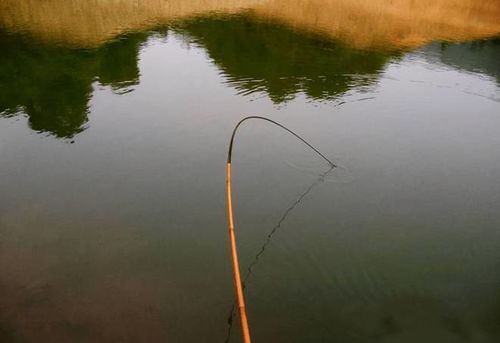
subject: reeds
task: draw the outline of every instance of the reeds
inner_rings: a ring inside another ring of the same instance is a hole
[[[336,39],[347,41],[358,48],[389,47],[414,47],[433,40],[465,40],[489,37],[500,33],[500,0],[494,0],[295,0],[44,0],[1,0],[0,5],[0,26],[15,31],[20,30],[27,31],[45,40],[54,40],[81,46],[94,46],[125,31],[144,29],[177,18],[187,17],[214,11],[231,13],[250,8],[257,17],[267,20],[276,20],[299,29],[322,32]]]
[[[208,12],[221,12],[230,13],[263,1],[261,0],[43,0],[0,0],[0,26],[12,31],[26,31],[44,40],[62,42],[76,46],[87,47],[95,46],[124,32],[145,29],[177,18],[186,17]]]
[[[270,0],[254,8],[258,16],[273,19],[277,19],[296,28],[322,32],[361,48],[386,47],[413,47],[421,45],[433,40],[463,40],[478,39],[492,36],[500,33],[500,0],[392,0]]]

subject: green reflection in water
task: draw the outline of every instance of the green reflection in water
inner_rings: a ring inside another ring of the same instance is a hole
[[[330,100],[354,87],[365,86],[373,82],[377,73],[381,71],[388,60],[394,53],[355,50],[319,36],[299,33],[276,23],[262,22],[250,17],[237,16],[229,18],[215,17],[189,22],[181,26],[181,31],[189,36],[197,43],[207,49],[209,55],[227,78],[228,82],[239,90],[241,94],[249,94],[255,92],[266,92],[274,103],[281,103],[293,98],[298,92],[303,92],[310,98],[317,100]]]
[[[375,83],[388,61],[400,56],[403,52],[364,51],[356,50],[320,36],[297,32],[278,23],[262,22],[248,15],[203,17],[171,25],[170,29],[183,36],[188,42],[196,44],[205,49],[229,85],[237,89],[240,95],[264,93],[276,104],[282,104],[303,93],[308,98],[315,101],[331,101],[354,89],[361,91]],[[30,126],[34,131],[48,133],[59,138],[71,138],[85,129],[88,120],[89,102],[92,95],[94,81],[110,87],[119,94],[128,93],[139,81],[138,57],[140,48],[150,35],[166,31],[162,28],[155,31],[127,34],[96,49],[80,50],[62,46],[50,46],[24,36],[0,33],[0,41],[3,51],[0,55],[0,116],[11,116],[24,112],[28,117]],[[500,53],[498,40],[489,42],[454,44],[433,44],[421,50],[426,54],[436,57],[443,63],[469,70],[473,67],[498,78],[498,60]]]
[[[278,24],[264,23],[245,16],[224,17],[216,16],[193,20],[172,26],[173,30],[205,48],[230,85],[238,89],[240,94],[250,94],[258,91],[266,93],[274,103],[283,103],[302,91],[310,98],[317,100],[330,100],[354,87],[370,85],[375,79],[374,75],[382,69],[390,55],[377,52],[365,52],[353,50],[320,37],[300,34]],[[70,138],[83,130],[88,119],[89,103],[92,93],[92,84],[96,80],[103,85],[110,85],[116,92],[125,93],[139,80],[138,56],[141,45],[153,32],[126,35],[97,49],[89,50],[77,50],[61,46],[48,46],[18,35],[2,34],[0,40],[5,52],[0,57],[1,82],[0,111],[6,117],[22,111],[28,115],[30,127],[35,131],[48,133],[60,138]]]
[[[500,38],[490,40],[456,43],[440,42],[432,43],[421,49],[430,59],[435,58],[440,62],[458,69],[486,74],[496,78],[497,82],[500,83]]]
[[[137,63],[139,47],[147,38],[147,34],[137,34],[129,35],[95,50],[77,50],[59,46],[50,46],[39,44],[26,38],[2,33],[0,37],[0,41],[3,51],[0,55],[0,112],[5,116],[11,116],[21,111],[27,114],[30,127],[36,131],[49,133],[59,138],[70,138],[83,130],[88,119],[89,103],[93,90],[92,85],[96,79],[103,85],[108,85],[117,91],[123,91],[138,82],[139,72]]]

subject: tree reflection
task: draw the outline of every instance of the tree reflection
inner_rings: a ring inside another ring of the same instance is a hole
[[[309,99],[323,101],[335,100],[350,90],[362,91],[376,82],[380,73],[389,60],[403,53],[392,51],[366,51],[353,49],[320,35],[295,31],[279,23],[259,20],[250,14],[227,16],[208,16],[192,19],[171,25],[170,29],[178,33],[190,43],[196,44],[205,49],[213,62],[219,69],[227,84],[237,89],[240,95],[260,93],[266,94],[276,104],[284,103],[302,93]],[[109,86],[117,93],[126,93],[139,82],[138,54],[141,46],[151,36],[151,31],[124,35],[95,49],[78,49],[57,45],[42,44],[26,36],[0,33],[0,45],[2,49],[0,56],[0,116],[11,116],[22,112],[27,115],[30,127],[35,131],[48,133],[59,138],[70,138],[83,131],[88,120],[89,102],[92,95],[94,82]],[[500,71],[498,67],[499,39],[487,42],[452,44],[437,43],[421,49],[425,56],[461,68],[487,73],[499,79]]]
[[[0,59],[0,113],[7,117],[21,111],[27,114],[30,127],[37,132],[47,132],[59,138],[70,138],[83,130],[88,119],[89,103],[92,93],[92,84],[97,79],[101,84],[110,86],[116,91],[121,91],[137,83],[139,78],[138,61],[138,53],[141,43],[147,39],[147,34],[135,34],[107,44],[98,49],[88,50],[71,49],[61,46],[51,46],[34,42],[25,37],[1,33],[0,44],[3,49]]]
[[[477,72],[489,75],[496,78],[498,84],[500,82],[500,38],[491,40],[457,43],[450,43],[446,42],[432,43],[421,49],[430,61],[436,60],[440,62],[451,66],[455,68],[473,72]]]
[[[226,78],[228,83],[238,89],[240,94],[250,94],[256,92],[265,92],[275,104],[285,102],[302,91],[307,97],[317,100],[330,100],[355,87],[366,86],[372,83],[394,52],[368,51],[355,50],[319,35],[297,32],[281,24],[261,21],[251,16],[233,16],[229,17],[208,17],[187,22],[177,27],[178,31],[187,36],[194,42],[205,48],[210,56]]]
[[[353,88],[371,84],[390,56],[386,53],[354,50],[318,36],[298,33],[279,24],[259,21],[251,16],[213,16],[193,19],[171,27],[189,40],[195,41],[205,48],[224,76],[228,84],[236,88],[243,95],[264,91],[274,103],[283,103],[300,93],[305,93],[309,98],[319,100],[330,100]],[[39,132],[47,132],[59,138],[70,138],[83,130],[88,120],[89,104],[93,89],[92,85],[95,80],[119,93],[125,92],[139,82],[138,55],[141,44],[147,40],[149,33],[140,33],[125,35],[96,49],[86,50],[37,43],[31,39],[17,35],[10,35],[3,33],[0,37],[4,52],[0,57],[1,84],[0,103],[0,114],[11,115],[20,110],[28,115],[30,128]]]

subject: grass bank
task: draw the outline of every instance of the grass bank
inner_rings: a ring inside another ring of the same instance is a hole
[[[433,40],[469,40],[490,37],[500,33],[500,1],[496,0],[332,0],[44,0],[1,0],[0,5],[0,25],[9,30],[29,32],[45,40],[60,41],[78,46],[95,46],[125,31],[145,29],[173,19],[194,16],[209,12],[234,13],[244,9],[250,9],[257,18],[264,20],[276,20],[298,29],[324,33],[333,38],[345,41],[359,48],[400,47],[415,47]]]

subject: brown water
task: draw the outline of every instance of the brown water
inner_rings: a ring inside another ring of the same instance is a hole
[[[500,42],[495,40],[455,43],[435,42],[413,50],[359,50],[324,35],[293,31],[289,25],[256,19],[253,15],[205,16],[123,36],[90,49],[77,49],[73,43],[49,42],[31,32],[3,31],[0,37],[0,275],[0,342],[225,342],[233,294],[225,218],[225,159],[229,134],[237,121],[249,114],[270,117],[298,132],[340,166],[322,180],[318,178],[329,167],[286,133],[261,122],[248,122],[240,131],[233,156],[236,223],[243,273],[266,243],[245,288],[254,342],[498,342],[500,338],[500,86]],[[229,342],[241,341],[236,320]]]

